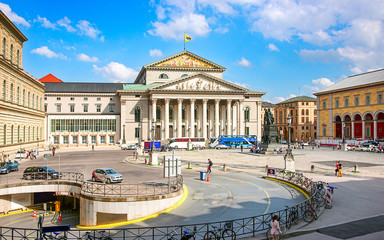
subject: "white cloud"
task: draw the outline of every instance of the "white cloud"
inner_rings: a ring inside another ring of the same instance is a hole
[[[44,56],[48,58],[56,58],[67,59],[67,57],[61,53],[56,53],[52,51],[46,46],[41,46],[43,47],[37,48],[32,50],[31,53],[33,53]]]
[[[77,55],[77,59],[81,61],[88,62],[97,62],[99,59],[96,57],[90,57],[87,55],[83,53],[81,53]]]
[[[303,49],[299,51],[299,56],[301,56],[304,60],[315,61],[326,62],[339,61],[341,60],[341,56],[340,55],[337,51],[332,49],[328,50],[311,50]]]
[[[215,29],[214,32],[221,34],[225,34],[225,33],[229,32],[229,28],[225,27],[219,27]]]
[[[298,96],[294,94],[289,94],[289,96],[287,98],[283,97],[274,97],[272,101],[270,102],[275,103],[279,103],[289,99]]]
[[[65,16],[64,18],[58,21],[57,22],[58,25],[63,27],[67,29],[68,32],[76,32],[76,29],[70,25],[71,22],[69,18]]]
[[[70,51],[71,50],[75,50],[77,49],[73,46],[66,46],[64,47],[65,49]]]
[[[76,26],[77,26],[79,30],[79,34],[81,35],[85,35],[90,37],[94,39],[98,38],[98,37],[101,33],[94,25],[89,22],[85,20],[80,20]],[[104,41],[104,36],[100,36],[100,40],[103,41]]]
[[[40,17],[38,14],[37,19],[34,20],[34,22],[38,22],[42,24],[41,25],[45,28],[56,29],[56,24],[51,22],[46,18],[44,17]]]
[[[268,47],[271,51],[275,51],[279,52],[280,50],[276,47],[277,46],[271,43],[268,45]]]
[[[159,5],[156,7],[156,14],[158,19],[161,20],[165,19],[166,18],[165,9],[165,8]]]
[[[240,61],[238,61],[238,64],[245,67],[251,67],[252,66],[251,62],[243,57],[242,57]]]
[[[100,73],[105,78],[114,82],[133,82],[133,81],[136,77],[138,75],[138,71],[135,70],[131,68],[129,68],[122,64],[117,62],[110,62],[109,64],[105,66],[100,68],[95,65],[93,65],[93,69],[96,73]]]
[[[325,89],[326,88],[334,84],[330,79],[326,78],[318,78],[320,79],[316,79],[312,80],[312,85],[310,86],[306,85],[304,86],[312,91],[312,93],[318,92]]]
[[[13,22],[17,24],[19,24],[23,25],[27,27],[30,27],[30,23],[28,22],[23,18],[18,15],[12,11],[9,5],[2,3],[0,3],[0,10]]]
[[[157,49],[151,49],[153,50],[149,50],[149,53],[151,57],[161,57],[163,54],[161,50]]]
[[[152,23],[153,28],[147,32],[154,36],[159,36],[165,39],[171,39],[182,40],[184,37],[184,32],[188,33],[192,38],[195,36],[204,36],[208,34],[211,30],[204,15],[192,13],[188,13],[180,16],[172,16],[171,19],[164,23],[162,22],[156,22]]]

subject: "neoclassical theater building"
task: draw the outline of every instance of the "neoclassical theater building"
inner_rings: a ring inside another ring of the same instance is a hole
[[[77,119],[84,119],[93,118],[92,122],[87,122],[88,127],[80,126],[70,135],[77,136],[85,136],[83,141],[76,137],[65,138],[66,144],[71,145],[71,139],[75,139],[77,145],[89,144],[89,138],[95,144],[114,144],[118,142],[132,144],[147,140],[165,140],[178,137],[200,137],[207,138],[225,135],[256,134],[260,140],[261,130],[261,97],[266,93],[251,91],[245,88],[224,80],[222,76],[225,68],[188,51],[184,51],[177,54],[144,66],[133,83],[125,84],[87,83],[78,83],[64,84],[59,82],[47,84],[48,107],[47,115],[50,120],[47,124],[47,138],[50,144],[64,143],[62,136],[69,135],[65,132],[72,127],[61,126],[69,121],[56,121],[61,114],[56,112],[65,108],[72,109],[72,114],[78,114]],[[116,119],[112,122],[117,125],[104,132],[97,124],[103,124],[97,119],[107,119]],[[89,106],[84,113],[85,105]],[[79,120],[78,124],[86,124]],[[95,124],[94,127],[89,127],[90,124]],[[107,138],[100,136],[114,136]],[[64,106],[58,108],[63,102]],[[56,126],[52,127],[53,121]]]

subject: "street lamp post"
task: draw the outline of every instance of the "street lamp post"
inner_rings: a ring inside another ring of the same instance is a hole
[[[152,124],[152,141],[151,152],[153,152],[155,137],[155,129],[156,123],[155,119],[153,119]]]
[[[289,114],[287,118],[288,128],[288,148],[286,153],[284,157],[285,165],[285,169],[286,171],[295,172],[294,163],[294,157],[292,153],[292,150],[290,146],[291,138],[290,134],[290,130],[291,126],[292,118]]]
[[[191,128],[189,125],[188,130],[188,146],[187,147],[189,151],[191,149],[191,145],[190,134]]]
[[[140,147],[141,143],[141,129],[142,125],[141,120],[138,125],[138,144]]]

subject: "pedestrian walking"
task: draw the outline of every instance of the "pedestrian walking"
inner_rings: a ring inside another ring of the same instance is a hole
[[[208,164],[207,173],[210,174],[212,170],[212,167],[213,163],[209,158],[208,160]]]
[[[342,177],[342,165],[339,161],[338,170],[338,177]]]
[[[273,238],[273,240],[279,240],[281,234],[282,234],[279,224],[279,219],[277,215],[274,215],[271,222],[271,234]]]
[[[94,151],[94,145],[92,145],[92,151]]]
[[[339,161],[336,161],[336,165],[334,166],[336,166],[335,171],[335,176],[338,176],[339,165]]]
[[[52,150],[52,155],[55,156],[55,146]]]
[[[241,152],[243,152],[243,145],[241,145],[240,148],[241,148]]]

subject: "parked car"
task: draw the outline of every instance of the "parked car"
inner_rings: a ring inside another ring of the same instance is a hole
[[[29,180],[36,179],[58,179],[59,177],[59,172],[58,172],[51,168],[47,167],[40,167],[32,166],[34,167],[29,167],[24,171],[23,175],[23,179]]]
[[[27,155],[25,151],[17,151],[15,158],[20,159],[26,159],[27,157]]]
[[[96,182],[97,181],[105,182],[109,184],[109,183],[116,182],[122,182],[123,180],[123,176],[112,169],[108,168],[101,168],[94,170],[92,173],[92,181]]]
[[[215,148],[216,149],[228,149],[231,147],[224,144],[218,144],[220,145],[216,145]]]
[[[11,171],[18,171],[18,168],[20,164],[16,161],[14,162],[4,162],[0,163],[0,173],[6,173],[6,174],[10,172]]]
[[[124,150],[136,150],[136,145],[130,145],[126,146],[122,146],[121,149]]]

